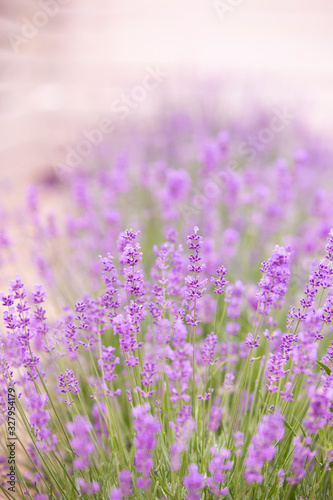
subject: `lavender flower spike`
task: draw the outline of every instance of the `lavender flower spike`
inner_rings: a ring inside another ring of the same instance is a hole
[[[246,481],[250,483],[254,482],[261,483],[263,480],[263,475],[261,474],[261,470],[267,460],[271,461],[274,459],[276,452],[274,442],[282,439],[284,435],[284,421],[282,416],[278,413],[264,416],[261,423],[259,424],[257,433],[254,437],[248,451],[248,455],[245,461],[245,475]]]

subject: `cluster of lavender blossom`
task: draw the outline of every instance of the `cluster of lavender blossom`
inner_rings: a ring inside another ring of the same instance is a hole
[[[0,350],[0,486],[2,498],[59,499],[187,499],[328,499],[333,497],[333,324],[333,210],[327,189],[327,153],[307,139],[308,152],[298,150],[292,161],[277,159],[265,170],[258,159],[239,170],[227,168],[233,153],[232,132],[222,131],[213,138],[203,135],[201,126],[180,115],[156,131],[156,143],[133,141],[133,149],[143,166],[133,165],[127,152],[106,158],[104,149],[99,151],[101,167],[93,172],[77,172],[61,186],[56,179],[29,188],[24,222],[31,235],[31,257],[43,285],[30,286],[31,275],[16,277],[2,295],[3,321]],[[9,387],[16,395],[17,480],[15,497],[7,490],[7,395]],[[8,212],[8,230],[0,234],[1,265],[19,263]],[[44,214],[44,193],[67,200],[70,215]],[[278,144],[273,143],[261,162],[267,164]],[[309,271],[300,272],[311,257]],[[313,174],[312,161],[321,166]],[[246,131],[237,131],[243,140]]]

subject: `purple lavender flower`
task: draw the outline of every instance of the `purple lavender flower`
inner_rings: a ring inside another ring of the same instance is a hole
[[[200,500],[200,492],[204,487],[204,476],[198,472],[198,468],[197,464],[193,463],[189,465],[188,470],[189,474],[185,477],[183,482],[184,486],[188,489],[188,494],[186,497],[187,500]]]
[[[153,376],[157,373],[155,367],[155,363],[153,362],[146,362],[143,367],[144,372],[140,372],[143,377],[141,381],[142,384],[148,386],[148,387],[152,385],[153,383]]]
[[[99,255],[100,262],[102,266],[102,277],[104,281],[106,286],[106,290],[104,294],[101,298],[101,301],[104,307],[109,311],[108,315],[111,320],[118,313],[116,312],[120,305],[120,300],[117,287],[119,284],[118,274],[116,270],[115,266],[113,262],[113,257],[108,253],[106,257],[103,258]]]
[[[309,387],[308,392],[310,399],[310,406],[308,411],[307,418],[302,422],[310,434],[314,434],[318,432],[318,429],[322,428],[326,425],[332,425],[333,421],[332,411],[333,407],[332,401],[333,391],[333,375],[332,373],[328,376],[322,376],[323,382],[324,382],[323,386],[316,389],[316,387]]]
[[[230,392],[234,390],[234,387],[235,375],[233,372],[229,372],[225,374],[225,378],[223,384],[223,390],[227,392]]]
[[[291,356],[294,364],[293,369],[293,373],[304,373],[308,375],[312,374],[315,363],[316,358],[317,360],[318,343],[315,338],[314,334],[310,325],[305,325],[304,329],[301,330],[298,334],[298,342],[293,345],[291,353]],[[310,319],[311,315],[308,315],[306,322]]]
[[[169,167],[165,172],[165,179],[163,183],[163,188],[159,190],[159,199],[161,200],[163,217],[167,220],[176,220],[179,216],[179,208],[180,202],[186,199],[191,186],[191,179],[188,172],[183,169],[176,170]]]
[[[77,456],[74,460],[73,464],[77,469],[82,470],[90,466],[90,460],[89,456],[94,452],[94,445],[90,438],[90,433],[92,426],[89,420],[85,417],[77,414],[74,418],[73,422],[67,423],[67,429],[72,436],[70,443],[74,451]]]
[[[215,284],[215,288],[213,293],[220,294],[224,293],[224,288],[229,282],[225,280],[225,278],[224,277],[227,271],[223,266],[222,266],[217,269],[216,273],[218,277],[216,278],[212,277],[211,279]]]
[[[157,393],[156,392],[155,390],[147,391],[147,392],[143,390],[139,387],[137,385],[136,389],[138,393],[139,392],[144,399],[151,398],[153,394]]]
[[[203,360],[206,364],[210,364],[213,362],[213,358],[215,349],[215,347],[218,341],[218,337],[212,331],[207,337],[202,348],[202,356]]]
[[[7,295],[6,295],[3,293],[1,293],[0,296],[1,296],[2,304],[5,307],[9,307],[13,305],[14,305],[14,295],[11,293],[10,293]]]
[[[258,293],[259,311],[262,314],[269,315],[272,308],[281,308],[284,303],[284,298],[288,288],[290,277],[290,261],[291,251],[290,247],[282,247],[276,246],[271,256],[267,262],[263,262],[260,270],[265,274],[258,284],[262,291]]]
[[[221,408],[220,408],[216,406],[212,406],[210,416],[210,420],[209,425],[208,427],[211,432],[215,432],[219,427],[221,423],[222,412]]]
[[[280,486],[283,484],[285,477],[285,471],[282,469],[280,469],[277,473],[278,482]]]
[[[108,428],[106,424],[107,416],[107,407],[104,401],[99,401],[99,404],[95,403],[92,408],[92,414],[94,421],[94,429],[102,447],[104,437],[109,435]]]
[[[211,492],[217,497],[222,496],[226,496],[228,493],[228,488],[221,489],[220,486],[222,484],[226,481],[226,472],[233,468],[233,461],[229,460],[231,456],[231,452],[227,448],[222,448],[218,451],[213,445],[210,450],[214,458],[209,462],[208,468],[212,476],[207,479],[207,483],[210,488]]]
[[[133,267],[140,262],[142,262],[142,252],[137,251],[141,248],[139,243],[136,243],[133,247],[132,244],[127,244],[123,250],[120,260],[120,263],[125,266],[129,266]]]
[[[117,247],[120,252],[123,252],[127,244],[131,244],[135,240],[138,235],[140,235],[140,231],[136,232],[135,232],[131,229],[129,230],[125,230],[125,232],[121,233],[117,241]]]
[[[298,484],[304,478],[306,474],[305,465],[306,461],[310,464],[317,452],[315,451],[312,453],[308,447],[302,445],[301,440],[299,436],[295,436],[293,441],[294,445],[294,449],[293,458],[292,462],[291,467],[292,476],[287,478],[288,482],[293,485]]]
[[[120,257],[120,261],[122,268],[122,272],[126,279],[124,286],[126,292],[136,298],[136,303],[141,303],[144,294],[143,279],[143,273],[141,269],[135,270],[135,266],[140,262],[142,262],[142,252],[138,252],[141,248],[139,243],[133,243],[139,232],[134,234],[132,230],[126,231],[120,235],[118,247],[123,251]]]
[[[180,469],[181,465],[181,459],[182,455],[186,450],[190,439],[196,427],[196,421],[191,417],[192,407],[187,405],[183,405],[177,416],[176,423],[172,422],[168,423],[170,427],[174,428],[176,438],[175,442],[171,445],[170,452],[170,457],[171,469],[176,471]]]
[[[177,249],[174,244],[167,242],[155,247],[154,245],[153,250],[156,256],[156,259],[151,271],[151,276],[155,283],[152,289],[152,294],[155,298],[154,302],[149,303],[148,307],[157,324],[158,317],[161,321],[169,308],[175,315],[179,306],[176,300],[182,292],[183,275],[185,268],[185,262],[183,256],[183,249],[180,244]]]
[[[245,344],[249,349],[253,349],[260,346],[259,342],[260,338],[259,335],[258,335],[255,340],[252,334],[253,333],[248,333],[248,334],[245,340]]]
[[[293,395],[294,394],[290,392],[290,390],[292,387],[292,382],[288,381],[285,386],[285,390],[280,392],[281,398],[282,399],[286,401],[292,401],[294,400]]]
[[[126,469],[121,471],[120,470],[119,477],[120,489],[122,493],[122,495],[126,498],[130,497],[133,491],[132,482],[132,475],[130,471]]]
[[[190,358],[193,352],[193,346],[186,342],[187,335],[187,331],[185,326],[181,320],[176,320],[174,324],[174,331],[172,343],[172,346],[166,346],[166,357],[171,360],[171,365],[165,365],[164,369],[171,382],[171,390],[175,395],[170,398],[173,403],[179,399],[190,400],[189,396],[185,394],[188,380],[192,373],[192,370]],[[174,385],[172,381],[180,381],[181,391],[179,392]]]
[[[44,302],[45,301],[46,293],[43,289],[41,285],[35,285],[34,287],[34,291],[32,292],[33,302],[35,304],[40,304]]]
[[[85,481],[85,479],[80,477],[80,478],[77,479],[77,481],[81,491],[86,494],[89,495],[93,496],[99,491],[100,487],[99,483],[96,481],[92,481],[90,484]]]
[[[188,236],[188,241],[189,249],[194,251],[194,253],[190,255],[189,260],[190,262],[188,266],[189,271],[195,275],[193,276],[188,275],[185,279],[186,290],[185,291],[185,295],[188,301],[189,307],[192,312],[193,309],[193,316],[187,314],[187,322],[189,325],[196,326],[200,323],[197,318],[194,305],[198,299],[202,297],[202,295],[206,290],[205,286],[207,279],[201,281],[197,278],[203,271],[205,267],[205,264],[200,264],[201,258],[199,255],[202,243],[202,237],[198,235],[199,228],[195,227],[194,229],[194,233]]]
[[[239,318],[241,314],[241,307],[242,297],[245,290],[245,287],[241,281],[239,279],[233,284],[228,285],[225,296],[225,302],[228,304],[226,312],[227,313],[227,317],[234,320]],[[228,321],[226,325],[226,330],[228,334],[235,335],[237,334],[240,328],[240,324],[238,322],[234,322]]]
[[[119,314],[112,319],[112,325],[114,334],[119,335],[119,342],[125,358],[125,365],[133,367],[139,363],[138,356],[133,353],[143,346],[143,342],[138,343],[136,337],[138,332],[138,328],[133,322],[133,317],[127,313],[126,319],[122,314]]]
[[[205,264],[199,264],[202,258],[198,255],[201,248],[203,240],[201,236],[198,235],[199,228],[195,226],[194,229],[194,233],[188,236],[188,242],[189,250],[194,250],[194,252],[189,258],[190,263],[188,266],[189,271],[192,273],[201,274],[204,268],[205,268]]]
[[[154,419],[152,415],[149,413],[150,407],[148,403],[137,406],[131,411],[135,421],[133,423],[136,434],[134,444],[136,448],[135,458],[134,462],[138,473],[143,474],[137,480],[138,487],[142,489],[147,489],[151,481],[149,477],[150,472],[153,465],[153,461],[151,457],[151,454],[157,443],[155,435],[160,431],[160,423]]]
[[[15,280],[10,280],[10,288],[13,293],[14,291],[14,299],[17,300],[24,300],[27,295],[27,291],[22,281],[21,277],[18,273]]]
[[[236,456],[240,456],[242,453],[241,447],[242,449],[244,442],[244,433],[240,431],[236,431],[233,436],[234,438],[234,445],[236,449],[234,453],[235,453]]]
[[[120,488],[112,488],[110,492],[109,499],[110,500],[122,500],[123,498],[122,492],[121,492]]]
[[[249,448],[247,457],[245,461],[245,474],[246,481],[250,483],[254,482],[261,483],[263,480],[263,475],[261,474],[261,470],[266,461],[272,461],[276,453],[277,452],[273,442],[282,440],[284,436],[284,432],[283,417],[277,413],[268,415],[264,415],[262,420],[258,427],[257,433],[253,438]]]
[[[76,325],[71,322],[66,326],[66,331],[65,336],[69,352],[74,354],[77,349],[78,349],[78,345],[76,343],[78,338],[77,329]]]
[[[330,262],[333,262],[333,229],[331,229],[329,234],[327,238],[326,247],[326,254],[325,258]]]
[[[51,418],[48,410],[45,410],[45,407],[48,402],[48,398],[46,394],[39,394],[33,391],[25,398],[25,403],[26,407],[31,409],[30,418],[30,424],[32,427],[36,436],[41,439],[47,438],[51,435],[51,431],[47,427],[48,424]]]
[[[277,384],[280,380],[280,379],[284,378],[286,374],[290,372],[290,370],[284,370],[283,367],[287,361],[283,355],[280,351],[278,354],[269,353],[269,358],[267,362],[266,367],[264,374],[269,380],[269,385],[266,386],[270,392],[277,392],[278,388]]]
[[[102,357],[98,360],[98,364],[103,370],[104,376],[104,380],[110,382],[114,381],[117,377],[117,374],[114,373],[117,364],[119,364],[119,358],[114,356],[113,352],[115,351],[115,348],[111,346],[106,347],[102,344]]]
[[[215,389],[211,388],[207,390],[209,391],[207,392],[203,395],[198,395],[197,398],[202,401],[210,400],[211,398],[211,396],[214,391],[214,390]]]
[[[127,498],[131,496],[133,492],[132,477],[132,473],[128,470],[126,469],[119,472],[119,488],[112,488],[110,494],[110,500],[122,500],[123,498]]]
[[[66,374],[60,374],[58,378],[60,379],[59,385],[61,389],[61,392],[66,393],[71,392],[75,394],[81,391],[80,390],[79,384],[74,374],[73,370],[67,369],[65,373]],[[69,405],[74,402],[73,401],[71,402],[65,401],[65,404]]]

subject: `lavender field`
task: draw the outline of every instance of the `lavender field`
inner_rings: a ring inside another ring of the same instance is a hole
[[[284,108],[260,110],[244,121],[233,121],[216,108],[193,111],[170,104],[146,125],[141,119],[125,123],[111,138],[96,146],[89,160],[56,168],[15,194],[15,204],[6,204],[7,190],[2,188],[0,247],[2,321],[0,343],[0,455],[1,499],[130,499],[189,500],[230,499],[329,500],[333,498],[333,203],[333,155],[330,145],[295,118],[294,110]]]

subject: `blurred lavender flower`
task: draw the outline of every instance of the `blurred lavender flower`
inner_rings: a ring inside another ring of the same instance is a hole
[[[155,435],[160,431],[160,425],[149,412],[150,408],[149,404],[147,403],[142,406],[136,406],[132,411],[134,419],[134,423],[133,423],[136,434],[134,444],[136,448],[135,459],[134,464],[135,462],[136,471],[142,475],[137,480],[137,486],[142,489],[147,489],[151,481],[149,478],[150,472],[153,465],[153,461],[151,454],[157,443]]]
[[[258,284],[262,291],[258,293],[259,312],[268,316],[272,309],[280,308],[283,306],[290,279],[290,265],[291,247],[282,247],[276,246],[272,255],[267,262],[263,262],[260,271],[265,274]]]
[[[77,469],[82,470],[88,468],[90,465],[90,459],[89,457],[94,451],[95,446],[91,440],[89,435],[92,428],[90,421],[84,416],[80,415],[76,415],[73,421],[67,423],[67,429],[72,436],[70,443],[73,449],[77,456],[74,460],[74,465]]]
[[[282,439],[284,435],[283,417],[277,413],[269,415],[264,415],[258,427],[257,433],[253,438],[249,448],[247,457],[245,461],[245,477],[248,483],[254,482],[261,483],[263,480],[263,475],[261,474],[261,470],[266,461],[271,461],[274,459],[276,452],[274,442]]]
[[[185,477],[183,482],[184,486],[188,489],[188,493],[186,497],[187,500],[200,500],[200,492],[204,486],[204,476],[198,472],[198,468],[197,464],[193,463],[189,465],[188,470],[189,474]]]

